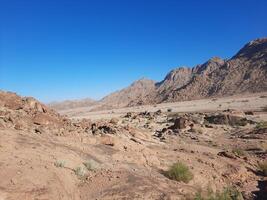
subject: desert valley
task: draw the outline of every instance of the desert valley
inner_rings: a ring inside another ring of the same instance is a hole
[[[128,87],[105,97],[99,101],[88,99],[53,103],[45,105],[32,97],[22,97],[14,93],[5,91],[0,91],[0,200],[32,199],[37,200],[65,199],[82,200],[92,199],[105,200],[117,199],[174,200],[178,199],[215,200],[267,199],[267,38],[252,40],[228,61],[215,57],[204,63],[192,68],[180,67],[171,71],[163,81],[157,83],[147,79],[138,80]]]

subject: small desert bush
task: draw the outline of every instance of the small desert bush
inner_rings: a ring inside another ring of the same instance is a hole
[[[209,189],[206,195],[202,195],[202,193],[200,192],[196,193],[194,200],[243,200],[242,194],[236,189],[235,188],[227,187],[229,188],[225,188],[223,191],[219,192],[213,192],[213,191]]]
[[[168,107],[167,112],[172,112],[172,110],[173,109],[169,108]]]
[[[181,181],[187,183],[191,180],[193,179],[193,175],[189,168],[184,164],[180,162],[176,162],[178,163],[175,163],[169,168],[170,169],[163,174],[170,179],[178,181]]]
[[[61,168],[65,167],[66,163],[67,162],[63,160],[59,160],[57,161],[53,164],[57,167]]]
[[[240,156],[245,156],[246,155],[245,151],[239,148],[234,148],[232,151],[235,155]]]
[[[93,171],[97,169],[99,164],[95,161],[91,159],[83,163],[87,170],[89,171]]]
[[[256,128],[257,129],[262,129],[267,128],[267,121],[265,121],[257,123]]]
[[[75,174],[80,178],[84,177],[86,173],[85,169],[82,167],[78,167],[74,169]]]
[[[83,163],[87,170],[89,171],[93,171],[94,170],[92,165],[90,161]]]
[[[267,176],[267,161],[265,161],[258,164],[259,171],[260,170],[263,174],[265,176]]]

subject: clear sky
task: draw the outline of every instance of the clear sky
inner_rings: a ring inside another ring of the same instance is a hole
[[[267,0],[261,0],[124,0],[71,0],[0,0],[0,89],[13,91],[25,96],[33,96],[44,102],[56,100],[72,99],[90,97],[98,99],[111,92],[126,86],[135,80],[145,77],[159,81],[172,69],[182,65],[191,66],[204,62],[214,56],[229,58],[246,43],[255,38],[267,36]]]

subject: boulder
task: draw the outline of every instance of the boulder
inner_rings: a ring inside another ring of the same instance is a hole
[[[43,113],[39,113],[35,115],[33,119],[33,123],[37,125],[44,125],[55,124],[53,123],[58,124],[58,120],[54,117]]]
[[[96,123],[92,124],[91,128],[92,132],[94,135],[101,134],[116,134],[117,131],[113,124],[109,123]]]
[[[125,118],[129,118],[133,117],[133,113],[132,112],[128,112],[127,114],[126,112]]]
[[[100,143],[104,145],[113,146],[115,145],[114,138],[110,136],[104,135],[106,136],[102,136],[100,140]]]
[[[119,123],[119,119],[115,118],[112,118],[110,121],[111,124],[116,125]]]
[[[25,105],[24,107],[27,109],[29,109],[34,110],[38,112],[45,113],[47,112],[47,110],[44,105],[43,105],[33,98],[31,97],[27,97],[23,98],[23,101]]]
[[[168,128],[173,130],[178,129],[185,129],[186,127],[187,119],[183,117],[178,117],[180,118],[176,118],[174,121],[174,125]]]
[[[223,152],[219,152],[217,155],[222,157],[226,157],[232,159],[236,159],[236,157],[234,153],[226,151],[221,151]]]
[[[160,109],[156,111],[155,114],[156,115],[161,115],[162,113],[162,109],[161,111]]]

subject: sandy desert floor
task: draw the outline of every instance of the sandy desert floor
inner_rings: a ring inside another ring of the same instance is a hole
[[[53,199],[71,199],[75,200],[100,199],[195,199],[198,192],[205,196],[208,190],[222,191],[226,188],[236,188],[245,199],[266,199],[267,179],[259,168],[259,163],[264,163],[267,158],[267,113],[265,109],[267,104],[267,94],[253,95],[252,96],[203,100],[147,106],[89,113],[86,109],[80,109],[63,112],[71,117],[74,121],[68,121],[68,125],[54,132],[55,128],[45,130],[45,126],[38,122],[27,129],[17,127],[15,120],[11,121],[2,114],[0,118],[3,125],[0,130],[0,200],[32,199],[36,200]],[[184,163],[193,174],[193,178],[189,181],[178,181],[170,179],[166,174],[170,166],[178,161]],[[166,111],[171,108],[171,112]]]
[[[262,107],[266,106],[267,102],[266,98],[259,98],[262,97],[267,96],[267,93],[260,93],[258,94],[249,94],[240,96],[234,96],[221,98],[203,99],[199,100],[187,101],[172,103],[165,103],[154,105],[149,105],[133,107],[117,109],[108,110],[92,112],[90,110],[94,109],[100,105],[89,107],[85,107],[73,109],[59,111],[61,115],[66,115],[71,118],[75,118],[79,119],[83,118],[94,119],[109,119],[115,117],[119,117],[124,115],[128,112],[142,112],[144,111],[155,112],[160,109],[163,111],[167,111],[168,109],[172,109],[172,112],[207,112],[224,110],[229,109],[236,109],[242,111],[252,110],[256,111],[257,110],[261,110]]]

